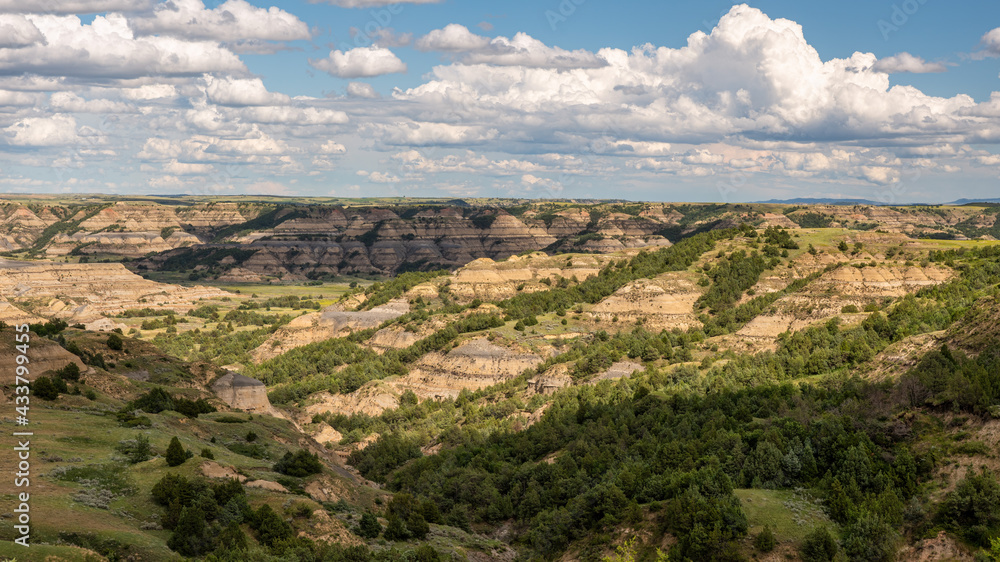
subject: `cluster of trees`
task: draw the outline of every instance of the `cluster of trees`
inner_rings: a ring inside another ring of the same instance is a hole
[[[397,298],[407,291],[417,285],[448,274],[448,270],[435,270],[426,272],[412,271],[402,273],[385,282],[377,282],[370,285],[363,292],[368,298],[359,306],[358,310],[367,310],[387,303],[393,299]]]
[[[310,296],[282,295],[284,296],[272,297],[260,302],[250,300],[240,304],[237,310],[255,310],[263,308],[269,310],[273,307],[278,308],[290,308],[294,310],[307,309],[317,310],[321,308],[320,304]]]
[[[822,271],[816,272],[794,281],[781,290],[770,292],[752,299],[739,305],[723,309],[710,316],[706,314],[699,315],[699,319],[703,324],[703,330],[708,338],[735,332],[766,310],[775,302],[784,296],[798,292],[827,272],[839,267],[839,265],[830,265]]]
[[[294,477],[305,477],[314,474],[318,474],[322,472],[323,465],[316,454],[310,454],[306,449],[301,449],[294,453],[288,451],[273,467],[274,471],[283,474]],[[250,439],[248,433],[248,442],[254,439]]]
[[[357,337],[339,338],[316,343],[294,349],[259,365],[247,368],[246,373],[250,376],[257,376],[269,384],[294,380],[272,391],[268,396],[273,403],[284,403],[300,399],[314,392],[325,390],[335,393],[349,393],[359,388],[368,381],[406,373],[408,365],[427,353],[440,350],[464,333],[474,332],[504,325],[503,319],[496,315],[479,313],[469,315],[403,349],[392,349],[379,354],[356,343]]]
[[[229,330],[224,324],[210,331],[197,329],[177,334],[159,334],[153,338],[152,342],[165,353],[190,361],[208,361],[218,364],[250,363],[249,351],[259,346],[285,322],[286,316],[282,316],[274,324],[250,330],[238,331]]]
[[[75,363],[71,362],[59,370],[54,371],[54,376],[50,377],[38,377],[31,385],[31,391],[33,395],[45,400],[54,400],[58,398],[59,394],[80,394],[80,391],[76,386],[71,392],[67,385],[67,381],[76,382],[80,380],[80,371],[79,366]],[[88,390],[86,396],[92,400],[96,399],[96,395],[92,390]]]
[[[174,397],[161,387],[155,387],[146,393],[127,403],[117,414],[118,418],[123,421],[134,418],[134,413],[138,411],[154,414],[167,410],[175,411],[190,418],[197,418],[199,414],[217,412],[216,408],[210,404],[203,398],[192,400],[181,397]]]
[[[688,268],[703,254],[713,248],[718,240],[736,237],[740,229],[726,229],[701,233],[683,239],[672,246],[651,252],[642,252],[630,260],[607,265],[597,276],[593,276],[576,285],[568,287],[556,287],[548,290],[529,293],[522,293],[497,304],[505,311],[508,320],[522,319],[550,312],[569,309],[578,303],[596,303],[630,282],[643,278],[650,278],[669,271],[679,271]]]
[[[953,411],[958,410],[984,415],[1000,412],[1000,367],[1000,345],[994,344],[973,358],[960,351],[951,351],[947,345],[926,354],[918,364],[901,378],[901,387],[912,406],[928,405]]]
[[[292,316],[287,314],[282,316],[262,314],[248,310],[242,310],[238,309],[229,311],[222,319],[223,322],[232,323],[241,326],[270,326],[268,325],[280,326],[286,324],[292,320]]]
[[[784,228],[771,226],[764,230],[764,240],[766,244],[771,244],[783,249],[798,249],[799,247],[798,243],[793,240],[791,235],[788,230]]]
[[[236,478],[215,484],[199,479],[190,479],[169,472],[151,488],[151,499],[164,509],[160,519],[163,528],[172,531],[166,545],[184,557],[201,557],[210,562],[243,562],[247,560],[296,560],[300,562],[436,562],[444,558],[429,544],[406,550],[394,548],[372,551],[366,546],[344,547],[338,543],[318,542],[296,535],[294,527],[279,513],[266,503],[254,509],[249,503],[244,486]],[[382,534],[388,540],[423,539],[429,530],[428,522],[440,522],[437,506],[429,501],[419,502],[405,494],[397,494],[389,503],[386,513],[389,522],[384,532],[376,517],[369,512],[362,517],[358,532],[369,539]],[[244,525],[252,531],[256,544],[245,534]]]
[[[239,265],[251,258],[259,249],[231,248],[180,248],[172,251],[164,261],[158,266],[161,271],[192,271],[199,267],[210,268],[207,272],[201,271],[195,273],[196,277],[202,277],[208,274],[217,275],[219,263],[228,258],[233,258],[233,265]]]
[[[776,386],[724,391],[704,396],[685,394],[666,395],[652,389],[662,387],[665,377],[644,379],[629,393],[629,383],[576,388],[559,395],[542,420],[521,433],[498,434],[404,464],[383,479],[391,489],[433,499],[446,519],[467,517],[473,524],[493,524],[512,518],[517,521],[521,540],[542,555],[557,554],[576,538],[621,523],[643,503],[659,513],[660,530],[677,534],[680,559],[719,559],[746,533],[746,519],[732,490],[737,486],[772,487],[806,486],[826,491],[831,504],[840,501],[837,490],[851,490],[851,501],[842,520],[850,525],[876,516],[895,524],[904,502],[913,496],[918,479],[928,476],[933,461],[910,451],[907,442],[885,441],[886,423],[873,414],[862,418],[837,411],[848,404],[886,401],[891,390],[855,382],[836,388]],[[874,542],[894,540],[894,533],[874,535],[861,524],[846,535],[869,546]],[[555,454],[553,463],[542,461]]]
[[[787,217],[803,228],[829,228],[833,222],[833,217],[826,214],[815,212],[804,212],[795,214],[785,213]]]
[[[710,289],[696,301],[696,309],[710,308],[711,313],[716,314],[732,307],[735,302],[740,299],[745,292],[756,284],[763,272],[770,267],[768,261],[763,256],[756,252],[748,254],[743,250],[733,251],[728,257],[723,259],[707,273],[712,282]]]

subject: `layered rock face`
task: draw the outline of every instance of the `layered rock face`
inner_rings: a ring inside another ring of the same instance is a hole
[[[687,272],[670,272],[653,279],[641,279],[626,285],[594,306],[589,313],[605,322],[617,318],[631,323],[642,318],[650,327],[664,329],[685,329],[701,325],[694,311],[694,305],[705,289],[698,285],[695,277]]]
[[[90,369],[81,361],[79,357],[71,353],[55,342],[46,338],[36,337],[30,340],[28,357],[30,361],[27,378],[32,381],[43,375],[48,371],[61,369],[70,363],[75,363],[83,373]],[[11,373],[10,378],[13,382],[13,369],[16,364],[15,359],[18,353],[15,347],[15,341],[9,328],[4,334],[6,342],[0,342],[0,364],[8,366]]]
[[[421,399],[435,399],[456,398],[462,390],[477,390],[514,378],[526,369],[533,368],[542,362],[542,358],[534,354],[496,345],[484,338],[476,338],[465,342],[447,353],[430,353],[424,356],[402,377],[371,381],[349,394],[333,394],[321,392],[311,396],[316,401],[305,409],[302,419],[307,420],[317,413],[364,413],[375,417],[385,410],[398,407],[400,397],[407,389],[413,392]]]
[[[206,241],[193,233],[202,232],[210,238],[210,230],[245,222],[256,215],[258,209],[248,208],[246,217],[235,204],[206,204],[175,206],[150,203],[117,202],[99,205],[37,205],[27,206],[11,203],[0,206],[0,251],[23,250],[41,244],[46,255],[59,256],[74,252],[82,254],[108,254],[129,257],[138,257],[153,252],[160,252]],[[50,226],[58,230],[47,237],[44,233]]]
[[[268,413],[273,409],[268,399],[266,387],[261,381],[235,373],[230,372],[220,377],[211,387],[217,396],[233,408],[253,413]]]
[[[188,256],[192,248],[208,250],[240,247],[251,251],[233,263],[216,265],[210,256],[200,265],[227,281],[258,281],[271,277],[302,279],[307,275],[390,274],[411,268],[458,267],[478,258],[504,259],[515,254],[552,247],[597,252],[662,245],[668,242],[656,232],[675,223],[680,215],[659,205],[645,205],[637,215],[591,211],[578,207],[543,216],[531,209],[516,216],[503,208],[424,206],[382,208],[366,206],[286,205],[246,203],[184,203],[173,205],[145,202],[126,202],[28,206],[12,203],[0,207],[0,252],[32,249],[50,256],[79,255],[112,255],[138,259],[153,253],[160,255],[142,262],[140,267],[159,268],[172,258]]]
[[[418,397],[435,399],[456,398],[462,389],[475,390],[494,385],[517,376],[527,369],[536,367],[543,359],[536,354],[526,353],[496,345],[484,338],[477,338],[463,343],[446,354],[438,353],[427,354],[416,363],[407,375],[398,379],[398,383],[415,392]]]
[[[260,346],[251,351],[251,358],[258,363],[282,354],[292,349],[312,343],[346,335],[355,330],[363,330],[377,327],[386,321],[397,318],[410,310],[407,300],[398,299],[366,311],[344,311],[341,305],[332,305],[321,311],[300,316],[281,328],[273,334]]]
[[[0,260],[0,297],[7,301],[7,306],[0,305],[0,313],[13,318],[19,314],[8,306],[15,306],[23,314],[36,317],[59,318],[74,322],[89,323],[109,315],[117,314],[127,309],[153,306],[185,312],[194,306],[197,299],[229,296],[225,291],[206,287],[185,287],[159,283],[144,279],[117,263],[69,264],[7,260]]]

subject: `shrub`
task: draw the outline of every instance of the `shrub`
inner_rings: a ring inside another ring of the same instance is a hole
[[[322,472],[323,465],[319,460],[317,454],[310,454],[306,449],[301,449],[295,453],[287,452],[274,466],[274,471],[283,474],[295,477],[303,477]]]
[[[776,547],[776,540],[769,526],[765,526],[754,538],[754,546],[758,551],[766,553],[766,552],[770,552]]]
[[[214,455],[211,450],[212,449],[207,448],[203,448],[200,454],[201,457],[211,460],[214,460]]]
[[[59,392],[48,377],[39,377],[32,385],[32,393],[37,397],[46,400],[54,400],[58,398]]]
[[[106,343],[109,349],[117,351],[122,351],[124,348],[123,340],[118,334],[112,333],[108,338]]]
[[[115,450],[123,455],[129,464],[135,464],[143,462],[152,458],[152,450],[148,438],[144,435],[140,435],[135,439],[121,440]]]
[[[167,449],[165,458],[168,466],[173,467],[181,465],[186,461],[188,457],[185,450],[176,436],[174,436],[170,442]]]
[[[382,532],[382,527],[373,513],[369,512],[365,512],[362,516],[359,524],[355,531],[355,533],[363,538],[370,539],[377,538]]]
[[[804,562],[830,562],[834,560],[838,552],[838,548],[837,541],[826,527],[818,527],[806,536],[800,549],[800,556]]]
[[[71,362],[56,372],[59,377],[65,380],[74,381],[78,381],[80,377],[80,368],[75,362]]]

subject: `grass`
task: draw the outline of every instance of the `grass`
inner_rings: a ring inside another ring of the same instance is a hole
[[[0,558],[6,562],[16,562],[32,560],[51,562],[102,562],[104,558],[93,553],[74,546],[63,546],[40,544],[33,537],[28,548],[22,546],[6,540],[0,542]]]
[[[31,490],[32,538],[31,557],[27,557],[21,547],[10,542],[0,543],[0,561],[5,556],[28,560],[49,560],[39,553],[50,553],[54,560],[100,560],[79,549],[61,546],[41,547],[43,543],[57,543],[61,531],[96,535],[103,539],[114,539],[128,546],[128,552],[150,560],[180,560],[165,546],[170,531],[140,530],[142,523],[158,521],[162,509],[151,501],[148,490],[168,472],[201,479],[200,466],[204,460],[199,454],[204,447],[213,451],[216,462],[233,468],[253,479],[275,480],[280,476],[272,471],[273,461],[287,450],[294,449],[300,435],[289,421],[261,415],[239,415],[246,423],[226,424],[213,420],[233,413],[221,412],[190,419],[170,411],[148,415],[154,424],[150,429],[120,428],[114,416],[68,409],[72,405],[87,405],[73,397],[62,397],[52,404],[32,404],[32,486]],[[110,487],[125,481],[135,492],[112,500],[108,509],[86,506],[72,499],[83,488],[76,479],[110,480],[94,472],[111,461],[120,440],[133,439],[141,434],[147,436],[154,452],[163,455],[171,438],[176,436],[195,456],[178,467],[168,467],[163,456],[123,468],[121,479],[111,478]],[[225,447],[226,442],[245,442],[245,436],[252,429],[259,437],[255,442],[266,446],[272,459],[254,459],[234,453]],[[291,496],[253,489],[249,496],[254,505],[265,501],[279,508]],[[377,492],[358,488],[347,499],[356,504],[370,506]],[[14,538],[12,527],[6,525],[0,539],[10,541]],[[61,479],[51,473],[59,467],[71,471]],[[174,394],[180,394],[182,389],[168,389]],[[120,407],[120,401],[106,406]],[[137,385],[136,392],[146,385]],[[214,435],[216,443],[209,442]]]
[[[734,492],[740,500],[750,526],[750,534],[754,535],[762,530],[765,525],[769,526],[779,542],[800,542],[810,532],[820,526],[837,527],[834,523],[824,514],[817,501],[809,497],[805,492],[781,490],[738,489]]]

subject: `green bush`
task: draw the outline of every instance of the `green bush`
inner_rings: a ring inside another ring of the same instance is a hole
[[[122,338],[118,334],[112,333],[108,338],[106,342],[109,349],[117,351],[122,351],[124,348],[124,344]]]
[[[44,400],[54,400],[58,398],[59,392],[48,377],[40,377],[31,384],[31,390],[33,395]]]
[[[288,452],[273,467],[274,471],[283,474],[295,477],[303,477],[322,472],[323,466],[316,454],[310,454],[306,449],[301,449],[294,453]]]
[[[168,466],[173,467],[181,465],[187,460],[188,456],[185,450],[176,436],[174,436],[169,443],[165,456],[166,462]]]
[[[377,538],[382,532],[382,527],[373,513],[366,511],[362,516],[359,524],[355,531],[355,533],[363,538],[370,539]]]
[[[800,556],[804,562],[832,562],[835,558],[838,552],[839,548],[836,540],[831,533],[826,527],[818,527],[806,536],[800,548]]]
[[[759,551],[764,553],[771,552],[775,547],[777,542],[775,537],[769,526],[765,526],[754,538],[754,547]]]

